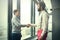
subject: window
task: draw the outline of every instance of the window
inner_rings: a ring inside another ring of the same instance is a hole
[[[7,40],[8,34],[8,0],[0,0],[0,40]]]
[[[20,16],[21,14],[20,20],[21,18],[21,24],[30,24],[31,22],[31,0],[22,0],[20,1],[21,3],[20,7],[21,5],[20,12]],[[24,39],[31,36],[31,28],[23,27],[22,28],[22,32],[21,30],[22,33],[22,37],[23,35],[22,39]]]
[[[35,3],[35,24],[38,24],[38,21],[39,13],[37,9],[37,5]],[[40,27],[35,27],[36,31],[36,34],[37,32]]]
[[[17,9],[17,0],[12,0],[12,5],[13,3],[12,8],[13,6],[12,10],[14,11],[15,10]],[[14,16],[14,12],[12,14],[12,16]]]

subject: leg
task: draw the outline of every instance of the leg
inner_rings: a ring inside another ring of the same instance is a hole
[[[48,33],[46,32],[43,38],[43,40],[46,40],[47,36]]]
[[[17,38],[16,33],[12,33],[12,40],[17,40]]]
[[[12,40],[21,40],[21,34],[19,33],[12,33]]]
[[[21,40],[22,35],[20,34],[22,33],[18,33],[18,38],[17,36],[18,39],[16,40]]]

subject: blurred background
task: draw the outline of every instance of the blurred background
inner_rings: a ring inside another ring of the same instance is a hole
[[[18,9],[20,11],[20,22],[21,22],[21,24],[30,24],[33,23],[33,24],[38,24],[38,16],[39,16],[39,12],[37,11],[37,5],[36,4],[37,2],[36,1],[41,1],[41,0],[0,0],[0,40],[11,40],[11,29],[12,29],[12,26],[11,26],[11,18],[12,18],[12,16],[15,16],[13,15],[13,12],[15,9]],[[57,18],[55,17],[56,15],[54,16],[54,15],[52,16],[52,11],[54,7],[54,5],[56,6],[57,4],[56,5],[54,3],[56,3],[56,2],[59,3],[58,1],[55,0],[55,1],[52,1],[52,0],[42,0],[43,1],[45,2],[46,5],[46,9],[49,14],[49,23],[48,23],[48,30],[50,30],[48,31],[48,37],[47,37],[47,40],[52,40],[52,22],[53,20],[52,20],[52,17],[54,18]],[[37,37],[36,37],[37,30],[39,29],[39,27],[30,27],[30,28],[25,27],[23,28],[23,27],[21,28],[22,30],[21,30],[21,33],[22,33],[22,39],[21,40],[24,40],[25,39],[25,40],[36,40]],[[58,21],[59,21],[59,18],[58,18]],[[57,22],[57,19],[56,19],[56,22]],[[51,11],[50,9],[52,9]],[[56,32],[54,31],[56,33]],[[54,13],[53,14],[54,14]],[[58,16],[57,16],[58,17]],[[58,27],[59,28],[59,27]]]

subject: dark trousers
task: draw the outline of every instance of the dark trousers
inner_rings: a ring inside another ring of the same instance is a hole
[[[20,34],[22,33],[12,33],[12,40],[21,40],[22,35]]]
[[[46,40],[48,32],[46,32],[42,40]]]

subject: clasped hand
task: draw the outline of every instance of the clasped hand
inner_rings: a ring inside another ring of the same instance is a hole
[[[29,24],[25,25],[29,28],[31,25],[32,24]]]

